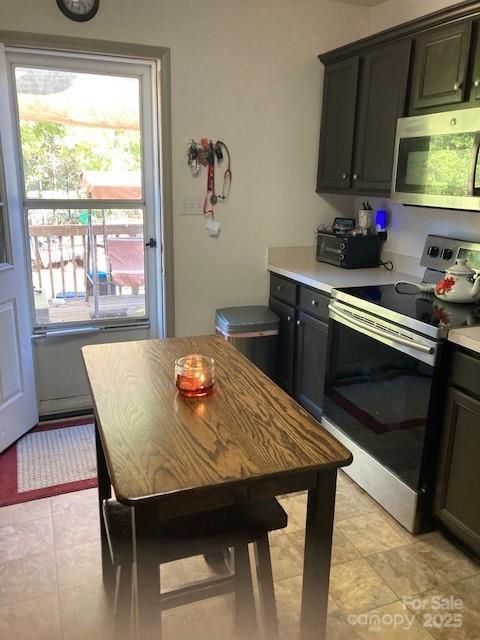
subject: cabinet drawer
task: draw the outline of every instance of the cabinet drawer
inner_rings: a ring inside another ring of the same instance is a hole
[[[302,285],[300,288],[299,307],[302,311],[328,322],[329,313],[328,306],[331,297],[318,291]]]
[[[272,273],[270,275],[270,295],[291,305],[296,306],[297,288],[297,284],[287,279]]]
[[[451,384],[462,388],[475,396],[480,397],[480,360],[470,355],[459,350],[455,350],[454,352],[451,370]]]

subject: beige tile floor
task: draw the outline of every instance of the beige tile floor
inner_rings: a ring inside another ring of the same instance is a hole
[[[471,561],[437,532],[413,538],[342,472],[338,482],[327,640],[480,640],[480,566]],[[111,622],[101,580],[99,531],[95,489],[0,509],[0,640],[106,640],[111,638]],[[282,640],[298,639],[298,628],[306,495],[300,494],[280,499],[289,514],[288,528],[271,536],[271,549]],[[226,596],[164,613],[164,640],[230,640],[232,636],[232,597]],[[201,557],[166,566],[162,574],[163,584],[169,589],[182,582],[207,576],[209,571]]]

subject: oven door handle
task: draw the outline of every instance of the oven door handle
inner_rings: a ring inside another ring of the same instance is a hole
[[[382,330],[374,326],[369,325],[360,321],[330,304],[329,308],[333,315],[336,315],[352,324],[364,333],[369,334],[373,334],[391,340],[396,343],[408,346],[408,347],[426,354],[434,354],[434,348],[410,340],[397,335],[386,330]]]

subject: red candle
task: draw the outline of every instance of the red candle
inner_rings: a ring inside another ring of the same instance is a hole
[[[209,396],[214,391],[214,359],[198,354],[191,354],[175,360],[175,369],[176,385],[180,394],[189,398]]]

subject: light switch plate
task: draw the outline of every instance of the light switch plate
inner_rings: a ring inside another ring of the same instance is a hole
[[[193,196],[187,196],[183,198],[183,204],[181,212],[182,215],[203,215],[203,209],[204,201],[203,197]]]

